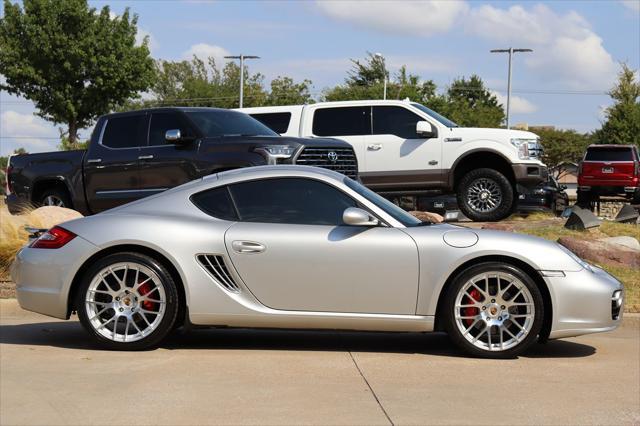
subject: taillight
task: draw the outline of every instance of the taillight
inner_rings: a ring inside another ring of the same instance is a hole
[[[9,165],[8,165],[6,169],[5,175],[6,185],[6,194],[10,194],[11,193],[13,188],[12,188],[11,184],[10,175],[11,174],[13,170],[13,166]]]
[[[35,240],[30,244],[30,248],[51,249],[57,249],[62,247],[75,238],[76,236],[75,234],[65,229],[58,226],[55,226]]]
[[[580,162],[578,168],[578,175],[582,175],[583,171],[583,162]]]

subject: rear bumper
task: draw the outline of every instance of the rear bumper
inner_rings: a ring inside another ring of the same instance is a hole
[[[640,187],[634,186],[615,185],[607,184],[609,185],[602,184],[604,185],[591,184],[579,183],[578,190],[583,191],[588,191],[594,194],[603,195],[632,195],[636,193],[640,192]]]
[[[620,291],[623,298],[623,285],[616,278],[599,268],[593,266],[593,272],[586,269],[576,272],[565,272],[566,277],[549,277],[545,278],[552,296],[553,310],[553,316],[551,332],[549,338],[554,339],[613,330],[619,326],[622,320],[623,305],[622,301],[615,307],[618,311],[617,315],[612,305],[616,292]]]
[[[62,319],[68,319],[68,298],[71,285],[77,271],[87,258],[93,254],[97,247],[80,237],[77,237],[60,249],[37,249],[25,247],[18,252],[11,268],[12,279],[16,284],[16,290],[18,302],[23,309]]]

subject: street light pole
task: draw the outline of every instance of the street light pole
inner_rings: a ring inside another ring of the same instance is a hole
[[[380,53],[375,53],[374,56],[382,60],[383,61],[384,69],[384,81],[383,96],[383,100],[386,100],[387,96],[387,75],[386,64],[384,61],[384,56]]]
[[[510,106],[511,90],[512,68],[512,57],[515,52],[533,52],[533,49],[519,48],[515,49],[511,47],[507,49],[494,49],[489,52],[494,53],[509,53],[508,70],[508,89],[507,98],[506,117],[506,121],[507,129],[511,128],[510,127]]]
[[[247,55],[241,54],[237,56],[226,56],[223,58],[230,59],[240,59],[240,80],[239,101],[239,108],[243,107],[244,83],[244,59],[259,59],[259,56]]]

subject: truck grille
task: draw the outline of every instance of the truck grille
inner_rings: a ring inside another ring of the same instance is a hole
[[[349,148],[305,148],[295,160],[295,164],[320,167],[341,173],[353,179],[357,178],[358,171],[357,160],[353,150]]]

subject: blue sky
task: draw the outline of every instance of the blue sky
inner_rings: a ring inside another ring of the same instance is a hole
[[[498,1],[399,1],[261,2],[241,1],[165,1],[155,0],[119,1],[91,1],[94,7],[108,6],[118,15],[127,7],[139,15],[139,33],[150,37],[152,56],[171,60],[210,55],[220,58],[226,54],[254,54],[262,58],[249,63],[251,71],[264,73],[267,83],[279,74],[312,81],[314,94],[343,81],[350,66],[348,58],[363,58],[368,51],[385,54],[391,74],[405,63],[410,72],[435,81],[442,89],[458,76],[480,75],[501,100],[506,96],[507,56],[488,53],[491,48],[524,47],[535,49],[533,53],[517,55],[514,63],[512,123],[523,122],[589,131],[599,127],[603,110],[610,102],[605,93],[614,82],[622,60],[637,70],[640,66],[640,0],[620,1]],[[2,93],[0,100],[0,154],[4,155],[21,145],[31,152],[51,150],[56,146],[57,127],[34,116],[31,102]]]

